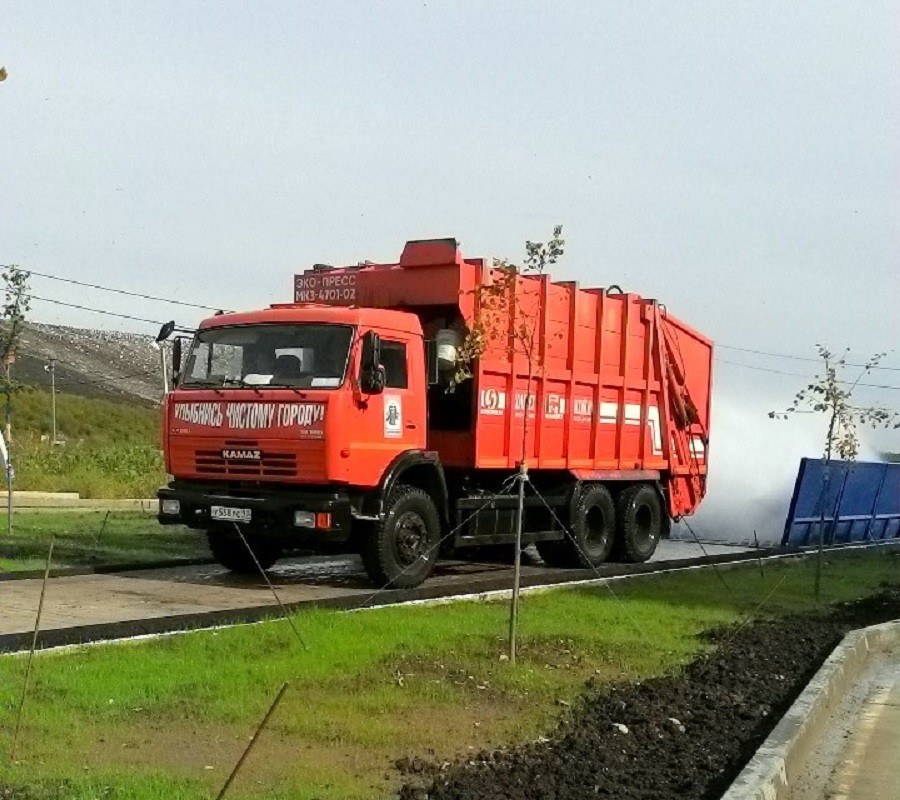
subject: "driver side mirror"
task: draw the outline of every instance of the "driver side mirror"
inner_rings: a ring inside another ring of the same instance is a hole
[[[374,331],[370,330],[363,335],[360,367],[360,386],[363,391],[370,394],[381,394],[385,387],[385,370],[381,363],[381,341],[379,335]]]
[[[175,329],[175,321],[170,321],[164,324],[163,324],[156,338],[156,343],[161,343],[167,340],[171,335]]]

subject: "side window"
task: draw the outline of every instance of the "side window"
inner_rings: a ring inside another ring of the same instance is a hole
[[[381,349],[381,359],[385,372],[385,388],[393,388],[404,389],[408,388],[407,365],[407,349],[405,343],[386,341],[382,340]]]
[[[208,361],[210,357],[210,345],[206,342],[201,342],[195,346],[192,353],[186,369],[187,378],[198,379],[205,379],[209,372],[208,365]]]

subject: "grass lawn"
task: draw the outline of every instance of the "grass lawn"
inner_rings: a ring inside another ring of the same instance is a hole
[[[677,669],[709,645],[700,634],[713,627],[735,623],[751,614],[778,615],[812,608],[813,562],[792,560],[766,565],[762,577],[755,563],[723,570],[727,591],[711,570],[697,570],[610,583],[617,597],[604,587],[558,590],[523,597],[520,620],[521,649],[515,668],[504,660],[507,604],[470,602],[449,605],[398,607],[350,614],[321,610],[304,611],[295,618],[308,649],[302,649],[285,621],[38,656],[16,765],[6,767],[14,717],[25,661],[22,657],[0,657],[0,785],[28,786],[30,799],[196,800],[215,796],[282,682],[290,681],[289,690],[228,796],[248,799],[342,800],[388,796],[396,785],[391,764],[402,756],[449,759],[475,749],[530,740],[547,731],[590,679],[601,686],[638,680]],[[868,554],[830,553],[822,577],[827,602],[856,598],[900,581],[900,556],[886,550]]]
[[[14,488],[23,490],[79,492],[85,498],[153,497],[157,488],[165,482],[165,473],[160,444],[160,408],[139,403],[79,397],[62,392],[57,393],[58,435],[66,444],[54,445],[41,439],[50,435],[51,413],[51,396],[46,390],[26,387],[14,393],[12,415],[14,433],[12,451],[15,474]]]
[[[160,526],[153,515],[137,512],[21,510],[14,512],[12,538],[6,535],[6,513],[0,514],[0,572],[44,569],[51,535],[55,535],[53,567],[89,567],[129,563],[140,563],[179,558],[207,558],[209,554],[204,536],[181,526]]]
[[[166,482],[162,452],[156,443],[107,442],[102,440],[72,442],[56,447],[27,436],[22,436],[15,440],[13,453],[15,470],[14,489],[29,491],[77,492],[84,498],[150,498]]]

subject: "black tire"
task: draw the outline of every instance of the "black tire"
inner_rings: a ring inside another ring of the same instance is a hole
[[[260,566],[265,571],[275,564],[282,554],[282,549],[278,543],[262,537],[244,533],[245,544],[238,535],[214,529],[207,532],[207,537],[210,550],[215,560],[227,569],[238,574],[258,574]],[[248,550],[247,544],[253,551],[253,556]]]
[[[434,502],[426,492],[418,488],[405,485],[394,486],[385,508],[383,519],[367,531],[361,543],[361,554],[366,570],[375,585],[393,588],[412,588],[421,584],[431,572],[437,560],[440,538],[440,520]]]
[[[614,555],[617,560],[633,563],[645,562],[652,557],[665,530],[667,522],[657,490],[651,484],[637,484],[622,491],[617,501],[617,514],[618,524],[614,548]]]
[[[608,559],[614,544],[616,525],[615,505],[609,490],[601,484],[591,484],[583,490],[572,512],[570,533],[562,540],[537,543],[539,553],[548,566],[571,568],[577,567],[588,568],[597,567]]]
[[[573,512],[571,531],[575,539],[574,543],[568,535],[565,540],[572,549],[572,555],[579,566],[586,568],[598,567],[609,558],[614,543],[616,527],[616,514],[614,501],[608,489],[604,485],[594,484],[583,491]]]

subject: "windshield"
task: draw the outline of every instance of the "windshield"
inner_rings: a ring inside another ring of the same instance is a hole
[[[350,326],[327,324],[265,324],[213,328],[198,332],[192,343],[179,385],[184,388],[207,386],[225,387],[246,386],[273,386],[326,389],[339,387],[342,383],[346,369],[353,330]]]

